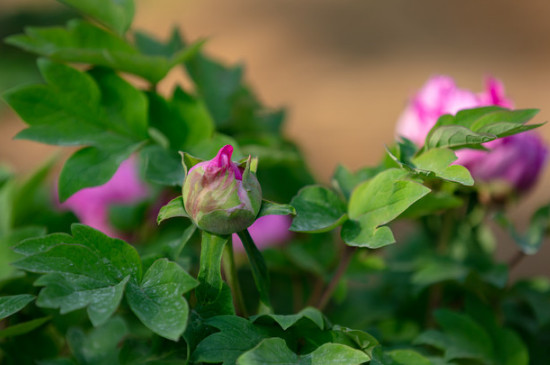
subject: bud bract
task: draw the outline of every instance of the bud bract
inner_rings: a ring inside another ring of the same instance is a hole
[[[198,163],[187,172],[183,187],[183,198],[185,210],[193,221],[200,229],[216,234],[224,235],[242,231],[252,224],[259,212],[261,204],[261,189],[255,174],[255,164],[250,157],[245,163],[239,164],[230,161],[233,150],[232,145],[225,145],[218,153],[214,159]]]

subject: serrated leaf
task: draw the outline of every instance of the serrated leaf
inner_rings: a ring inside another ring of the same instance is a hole
[[[346,208],[345,204],[333,191],[321,186],[307,186],[299,191],[297,195],[292,199],[290,204],[296,209],[296,215],[293,220],[290,230],[300,232],[316,233],[329,231],[340,225],[347,219]]]
[[[0,320],[1,320],[19,311],[32,301],[33,301],[35,297],[29,294],[20,294],[22,295],[4,296],[0,297]]]
[[[404,179],[407,173],[402,170],[390,169],[376,175],[373,179],[363,182],[355,188],[350,198],[348,209],[350,220],[345,223],[341,232],[342,237],[348,245],[374,248],[378,248],[394,242],[393,235],[388,227],[380,226],[388,223],[397,217],[415,202],[430,192],[428,188],[412,181]]]
[[[458,159],[452,150],[445,148],[433,148],[412,159],[415,168],[422,171],[426,171],[432,173],[437,177],[442,179],[459,183],[468,186],[474,185],[474,180],[469,172],[465,167],[458,165],[451,165]]]
[[[130,28],[133,18],[135,9],[133,0],[119,0],[115,1],[107,0],[57,0],[75,8],[86,15],[90,16],[116,32],[120,35],[122,35]]]
[[[66,28],[59,27],[39,28],[30,27],[25,29],[25,34],[10,36],[5,40],[10,44],[28,51],[63,62],[80,63],[102,66],[129,73],[139,76],[155,84],[165,77],[170,69],[194,55],[203,42],[198,42],[180,50],[170,57],[142,54],[133,46],[120,37],[108,31],[83,20],[73,20],[68,23]]]
[[[77,309],[87,307],[89,316],[95,326],[105,322],[117,308],[121,298],[123,289],[128,281],[133,282],[140,280],[141,276],[141,262],[136,250],[122,240],[111,238],[96,230],[80,224],[75,224],[71,227],[72,233],[72,238],[68,240],[66,235],[56,234],[24,241],[16,248],[21,252],[25,252],[26,257],[13,264],[17,267],[32,272],[47,274],[38,280],[37,284],[46,286],[41,290],[37,301],[37,305],[53,308],[60,308],[63,313]]]
[[[161,208],[158,214],[157,221],[158,224],[165,220],[175,217],[182,217],[189,218],[189,217],[185,210],[183,202],[182,196],[177,196],[179,197],[173,199]]]
[[[60,174],[58,190],[59,190],[59,200],[63,202],[75,193],[84,188],[101,185],[107,183],[117,170],[120,164],[125,160],[129,158],[131,154],[141,146],[141,143],[128,145],[118,146],[116,150],[110,150],[100,149],[92,146],[81,149],[72,155],[66,162]]]
[[[187,301],[181,296],[195,287],[199,283],[188,274],[177,264],[166,259],[159,259],[152,264],[145,274],[139,285],[130,285],[127,290],[127,298],[131,309],[145,325],[157,334],[170,340],[177,341],[183,333],[187,324],[189,309]]]
[[[341,344],[329,343],[323,344],[311,353],[299,356],[290,350],[282,338],[269,338],[264,340],[253,349],[240,356],[237,361],[237,365],[262,365],[266,364],[281,365],[330,365],[334,364],[357,365],[361,364],[369,360],[369,356],[363,352]]]
[[[284,315],[272,314],[263,314],[255,316],[250,318],[251,322],[255,322],[259,320],[269,318],[276,322],[282,329],[286,331],[289,328],[295,325],[299,321],[303,319],[308,319],[314,324],[321,330],[325,330],[325,321],[322,313],[318,310],[314,308],[310,307],[306,307],[297,314]]]
[[[264,199],[262,202],[262,205],[258,214],[257,218],[268,215],[295,215],[296,211],[292,205],[288,204],[281,204],[269,201]]]
[[[213,317],[205,321],[205,324],[219,329],[220,331],[209,336],[199,343],[191,357],[191,361],[197,362],[214,363],[222,363],[225,365],[233,365],[241,354],[257,345],[260,341],[268,336],[266,331],[254,325],[246,319],[235,316],[226,315]]]

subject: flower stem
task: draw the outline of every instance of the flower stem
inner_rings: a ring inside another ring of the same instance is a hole
[[[248,315],[239,281],[235,261],[233,247],[232,243],[232,239],[230,238],[227,243],[225,248],[226,252],[223,258],[223,266],[226,278],[232,290],[233,295],[236,309],[237,309],[238,314],[248,318]]]
[[[347,270],[347,269],[356,250],[356,247],[352,247],[347,245],[344,245],[338,266],[331,280],[322,295],[317,305],[317,308],[322,311],[325,308],[329,301],[340,280]]]
[[[252,238],[246,229],[237,233],[242,242],[250,263],[255,284],[260,296],[260,300],[266,308],[272,309],[269,297],[269,278],[266,263],[261,253],[254,243]]]

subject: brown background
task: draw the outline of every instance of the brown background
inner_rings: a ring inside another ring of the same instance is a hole
[[[135,27],[165,39],[174,25],[179,26],[188,39],[208,38],[207,51],[225,61],[246,63],[247,79],[267,105],[289,107],[289,117],[286,127],[289,135],[300,143],[318,178],[326,182],[339,161],[351,168],[378,163],[383,153],[383,145],[393,142],[395,122],[407,100],[432,74],[447,74],[453,76],[461,87],[481,92],[484,76],[493,75],[504,81],[508,94],[519,108],[536,107],[542,109],[534,122],[550,120],[550,2],[546,0],[515,1],[511,0],[378,0],[154,0],[138,0]],[[23,126],[12,113],[4,113],[0,126],[0,160],[13,165],[18,171],[27,172],[56,149],[30,142],[10,140]],[[546,170],[536,189],[519,204],[512,208],[514,220],[524,227],[533,210],[540,204],[550,202],[550,168]],[[522,275],[549,274],[550,270],[546,264],[550,249],[547,244],[541,253],[524,261],[517,270]],[[15,12],[24,7],[56,7],[54,0],[0,0],[0,12]],[[182,72],[175,70],[161,86],[163,91],[169,91],[175,82],[185,81]],[[499,252],[499,257],[506,258],[512,254],[512,246],[508,241]],[[539,129],[546,141],[550,141],[550,126]]]

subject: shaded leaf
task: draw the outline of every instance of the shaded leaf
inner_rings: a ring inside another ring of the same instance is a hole
[[[329,231],[340,225],[347,219],[346,208],[345,204],[333,191],[321,186],[307,186],[299,191],[297,195],[291,200],[291,205],[296,209],[296,215],[293,220],[290,230],[300,232],[316,233]]]

